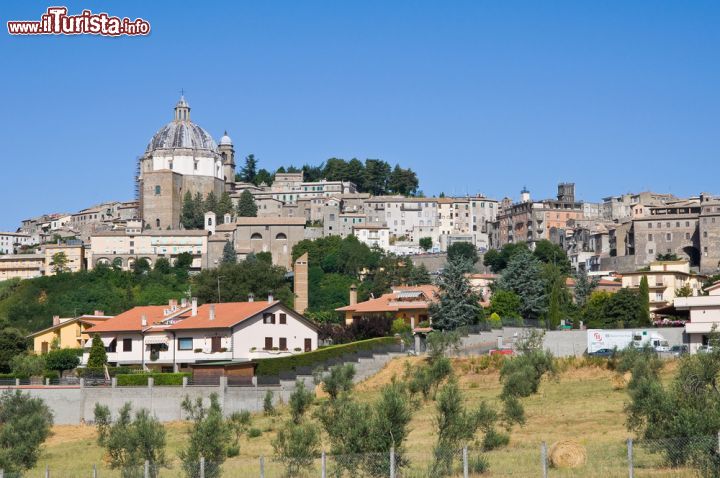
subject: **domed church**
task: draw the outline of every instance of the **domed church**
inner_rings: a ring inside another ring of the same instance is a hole
[[[138,186],[141,212],[145,228],[156,229],[179,229],[183,198],[188,190],[194,197],[198,192],[204,197],[212,191],[219,198],[224,191],[232,191],[235,179],[234,149],[231,139],[225,134],[218,145],[207,131],[191,121],[190,112],[191,108],[182,95],[174,109],[174,119],[159,130],[152,138],[139,162]]]

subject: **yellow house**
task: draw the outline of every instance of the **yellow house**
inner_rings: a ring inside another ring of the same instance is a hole
[[[95,311],[94,315],[83,315],[79,317],[71,318],[61,318],[58,316],[53,316],[53,326],[36,332],[27,336],[33,340],[33,351],[37,354],[42,354],[47,353],[52,347],[65,348],[82,348],[87,340],[91,339],[89,329],[98,324],[113,317],[107,316],[101,311]]]

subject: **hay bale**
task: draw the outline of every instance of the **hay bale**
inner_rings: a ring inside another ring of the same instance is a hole
[[[627,387],[633,375],[629,372],[624,373],[626,374],[621,375],[617,374],[613,376],[612,381],[612,385],[614,390],[621,390]]]
[[[587,459],[587,455],[585,447],[574,441],[562,441],[552,444],[549,453],[549,457],[550,465],[555,468],[577,468],[585,465]]]

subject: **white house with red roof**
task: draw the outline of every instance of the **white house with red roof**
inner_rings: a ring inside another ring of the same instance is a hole
[[[239,362],[316,350],[318,343],[317,327],[300,314],[270,296],[267,301],[255,301],[197,305],[195,299],[190,303],[173,301],[167,306],[138,306],[92,328],[92,334],[98,333],[106,348],[109,363],[113,365],[141,365],[148,368],[170,371],[186,368],[192,364],[224,361]],[[87,363],[92,341],[87,341],[82,363]]]

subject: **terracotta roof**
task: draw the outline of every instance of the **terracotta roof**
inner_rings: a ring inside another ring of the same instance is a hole
[[[183,312],[189,311],[189,308],[179,309],[168,315],[164,315],[168,309],[169,305],[162,305],[160,306],[141,306],[135,307],[93,327],[93,333],[106,332],[124,332],[131,331],[140,332],[154,323],[170,317],[176,316]],[[142,326],[142,318],[144,315],[147,321],[147,326]]]
[[[598,281],[597,286],[614,287],[622,287],[622,283],[620,282],[606,279],[602,279]],[[575,279],[568,277],[566,280],[566,286],[570,287],[574,287],[576,283]]]
[[[31,333],[26,337],[33,337],[54,330],[59,329],[67,325],[78,322],[89,324],[93,327],[99,324],[103,323],[113,317],[111,316],[102,316],[85,315],[78,317],[74,318],[70,318],[50,327]]]
[[[393,292],[385,294],[377,298],[336,309],[336,311],[367,312],[371,313],[388,312],[394,312],[405,309],[426,309],[434,299],[438,291],[437,286],[427,285],[419,286],[399,286],[393,288]],[[423,294],[425,298],[418,298],[418,300],[406,301],[399,300],[399,293],[408,292],[417,291]],[[425,299],[430,297],[430,300]]]
[[[305,225],[306,221],[305,217],[238,217],[236,221],[237,226],[254,225]]]
[[[714,290],[720,287],[720,281],[718,281],[708,286],[703,290],[708,291]]]
[[[499,276],[498,274],[484,273],[473,273],[466,276],[470,279],[485,279],[494,280],[498,278]]]
[[[250,318],[280,302],[278,301],[269,302],[267,301],[255,301],[253,302],[240,302],[230,303],[208,304],[203,305],[198,308],[197,315],[193,317],[188,317],[187,314],[183,314],[184,319],[169,327],[168,330],[206,329],[211,328],[229,328],[244,320]],[[210,309],[214,306],[215,312],[215,318],[210,321]]]

